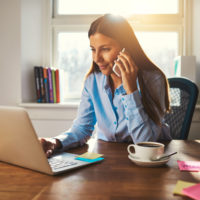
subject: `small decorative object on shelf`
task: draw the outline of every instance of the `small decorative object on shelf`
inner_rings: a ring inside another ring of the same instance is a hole
[[[37,102],[40,103],[60,103],[60,84],[59,69],[45,68],[47,67],[38,66],[34,66],[34,74],[35,80],[36,94]]]

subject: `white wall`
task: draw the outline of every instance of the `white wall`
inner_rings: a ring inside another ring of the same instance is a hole
[[[20,86],[21,80],[21,29],[20,31],[21,25],[21,7],[20,0],[0,0],[0,104],[5,105],[17,105],[21,100],[21,84]]]
[[[199,23],[200,15],[200,0],[193,0],[193,28],[192,33],[193,37],[192,44],[192,55],[196,55],[197,69],[196,77],[197,83],[199,86],[200,89],[200,36],[199,38],[200,32],[200,21]],[[199,98],[200,100],[200,96],[199,94]]]
[[[34,81],[33,66],[37,65],[38,66],[42,66],[43,56],[43,4],[43,0],[21,0],[21,74],[22,99],[23,102],[29,102],[34,100],[35,98],[35,88]]]
[[[0,0],[0,94],[2,94],[0,100],[0,104],[9,105],[17,105],[21,102],[29,102],[35,100],[35,89],[33,71],[33,65],[42,65],[43,57],[43,10],[44,0]]]

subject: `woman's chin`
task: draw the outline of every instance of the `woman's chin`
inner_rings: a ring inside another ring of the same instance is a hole
[[[103,74],[107,76],[111,74],[111,72],[107,70],[100,70],[102,74]]]

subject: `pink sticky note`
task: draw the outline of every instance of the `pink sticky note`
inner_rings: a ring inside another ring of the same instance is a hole
[[[183,194],[195,200],[200,200],[200,184],[196,184],[196,185],[191,186],[183,189],[182,192]]]
[[[198,161],[179,161],[178,159],[177,163],[178,162],[179,169],[182,171],[198,171],[196,172],[200,171],[200,162]]]

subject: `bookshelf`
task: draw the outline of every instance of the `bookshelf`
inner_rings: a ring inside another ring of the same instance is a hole
[[[54,108],[58,109],[69,108],[78,108],[79,104],[80,101],[68,101],[70,102],[56,103],[44,103],[28,102],[24,102],[19,104],[19,106],[27,108],[49,108],[54,109]]]

